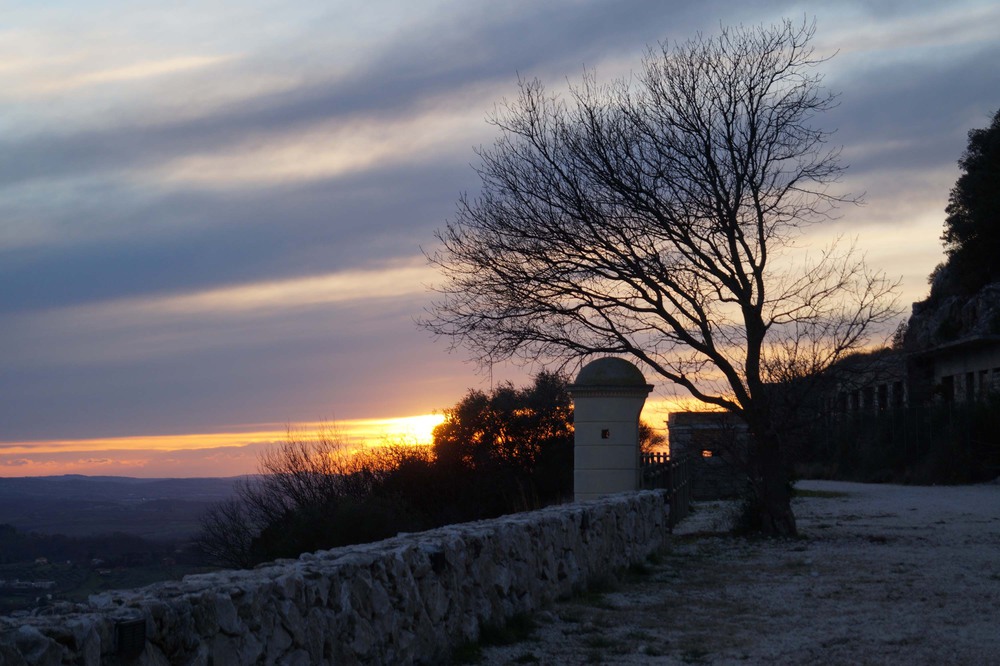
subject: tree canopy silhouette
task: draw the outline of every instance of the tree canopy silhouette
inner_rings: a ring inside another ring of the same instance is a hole
[[[832,246],[806,257],[795,246],[809,224],[827,219],[838,203],[855,201],[831,188],[843,169],[826,133],[812,122],[835,102],[815,68],[823,62],[809,45],[815,25],[787,21],[772,27],[730,28],[680,44],[649,49],[638,74],[603,85],[591,72],[564,97],[548,93],[539,81],[522,81],[517,99],[500,105],[490,120],[500,134],[493,146],[478,150],[481,193],[460,198],[457,214],[437,235],[441,246],[428,256],[446,278],[425,326],[465,347],[483,364],[516,358],[568,364],[596,354],[628,355],[705,403],[730,410],[747,422],[751,433],[750,502],[758,528],[770,533],[794,534],[787,455],[768,400],[769,378],[817,372],[863,344],[871,328],[893,316],[892,282],[867,268],[851,247]]]
[[[550,448],[566,449],[570,452],[568,467],[572,473],[572,455],[573,433],[572,405],[565,378],[555,373],[542,372],[535,376],[531,385],[519,389],[506,382],[488,393],[471,389],[457,405],[444,411],[445,420],[433,430],[434,452],[438,461],[454,461],[470,468],[499,465],[506,465],[532,470]]]
[[[959,161],[962,173],[950,193],[944,232],[942,236],[948,256],[946,264],[937,268],[933,274],[941,278],[932,282],[938,291],[955,292],[960,295],[971,295],[986,284],[1000,280],[1000,263],[996,260],[1000,253],[1000,109],[988,127],[969,131],[967,149]]]
[[[519,388],[505,382],[489,391],[470,390],[454,407],[444,410],[445,419],[433,432],[433,447],[436,463],[453,477],[463,477],[475,485],[479,503],[487,505],[497,502],[519,508],[527,508],[567,500],[573,493],[573,409],[565,377],[556,373],[542,372],[534,377],[531,385]]]
[[[238,484],[235,498],[215,506],[203,516],[199,544],[204,554],[221,565],[244,567],[279,557],[293,557],[303,552],[382,539],[402,531],[411,531],[535,508],[573,496],[573,413],[565,376],[543,371],[535,376],[531,385],[519,388],[505,382],[488,393],[472,389],[453,407],[445,410],[446,420],[434,430],[434,447],[388,444],[358,450],[342,441],[334,430],[325,428],[309,437],[290,430],[288,440],[261,453],[257,473]],[[655,443],[658,436],[650,427],[643,428],[648,441]]]

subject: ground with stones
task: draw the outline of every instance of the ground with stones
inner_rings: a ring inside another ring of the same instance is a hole
[[[794,540],[751,540],[724,535],[734,507],[726,503],[699,504],[695,513],[677,530],[671,547],[649,562],[614,579],[597,580],[588,594],[558,603],[530,617],[518,618],[512,631],[487,634],[482,642],[508,642],[504,645],[468,646],[456,654],[456,661],[487,664],[717,664],[742,663],[849,664],[1000,664],[1000,484],[956,487],[909,487],[812,481],[798,483],[805,495],[794,502],[802,537]]]

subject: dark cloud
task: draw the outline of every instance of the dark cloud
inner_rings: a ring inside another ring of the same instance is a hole
[[[136,434],[197,432],[218,424],[262,421],[289,422],[327,418],[355,418],[424,412],[450,405],[459,396],[439,383],[442,377],[472,375],[458,357],[446,357],[443,349],[414,325],[413,318],[426,304],[425,298],[396,298],[277,313],[268,321],[249,321],[177,331],[193,341],[165,354],[89,361],[85,353],[72,351],[75,344],[82,350],[99,343],[100,332],[62,330],[54,341],[80,359],[73,363],[38,364],[0,363],[0,394],[6,396],[0,406],[1,440],[104,437]],[[30,341],[6,339],[6,348],[25,347]],[[413,387],[429,381],[438,388],[434,393]]]
[[[180,191],[119,208],[111,198],[103,212],[108,222],[127,230],[133,225],[142,227],[133,234],[124,232],[115,237],[0,252],[0,313],[40,309],[126,296],[182,292],[237,283],[289,278],[361,267],[368,263],[419,254],[418,245],[432,240],[432,231],[453,211],[458,192],[476,183],[467,163],[424,163],[419,165],[374,169],[359,175],[292,186],[261,187],[234,192]],[[67,219],[51,220],[54,226],[70,225],[80,209],[60,211]]]
[[[927,57],[915,62],[899,63],[871,63],[861,71],[835,82],[840,88],[840,106],[829,113],[821,122],[838,129],[834,138],[837,143],[862,149],[863,157],[851,159],[852,172],[865,172],[898,168],[913,169],[938,167],[944,164],[954,164],[965,147],[965,135],[971,127],[968,122],[985,124],[1000,105],[1000,72],[994,63],[1000,61],[1000,44],[991,43],[969,54],[947,57],[948,49],[940,47],[941,57]]]
[[[199,118],[126,125],[115,123],[97,129],[10,138],[0,141],[0,188],[34,179],[49,179],[100,170],[143,169],[189,153],[217,151],[248,139],[332,119],[406,117],[423,101],[434,99],[471,85],[496,80],[513,81],[516,72],[564,71],[567,63],[579,64],[596,59],[613,47],[631,50],[670,29],[676,30],[679,18],[696,14],[652,0],[529,7],[531,11],[517,14],[469,16],[443,17],[417,32],[404,33],[343,77],[308,82],[293,90],[285,90],[234,103]],[[239,76],[239,63],[219,69],[218,76]]]
[[[393,259],[415,256],[454,209],[457,194],[477,187],[472,146],[448,145],[408,163],[372,166],[351,174],[302,182],[257,182],[211,189],[182,181],[154,182],[149,174],[181,157],[221,153],[249,143],[265,146],[276,137],[324,123],[406,120],[433,109],[485,116],[503,91],[514,92],[516,77],[540,77],[553,88],[578,78],[583,68],[620,56],[637,66],[643,46],[664,38],[683,41],[699,30],[714,32],[720,23],[755,23],[785,11],[799,17],[802,5],[789,3],[683,2],[601,0],[597,2],[456,3],[451,14],[417,17],[353,62],[316,63],[338,27],[323,19],[270,52],[247,45],[247,58],[215,66],[211,74],[237,79],[257,67],[295,77],[297,60],[309,59],[309,75],[295,88],[222,105],[198,117],[129,121],[111,105],[105,126],[0,136],[0,218],[41,232],[0,252],[0,396],[0,440],[101,437],[134,434],[195,432],[231,424],[411,414],[452,405],[476,378],[458,355],[452,356],[412,324],[428,297],[387,299],[283,310],[267,316],[168,320],[159,331],[127,318],[89,329],[58,309],[127,297],[149,297],[376,266]],[[983,125],[1000,102],[999,45],[940,47],[935,56],[883,62],[846,54],[833,61],[842,104],[819,122],[838,131],[834,138],[851,152],[849,176],[898,188],[901,197],[910,186],[897,174],[954,163],[964,147],[966,130]],[[912,3],[879,4],[872,21],[890,20],[913,9]],[[847,3],[826,11],[832,24],[840,7],[862,13],[867,5]],[[481,138],[488,143],[492,131],[484,125]]]
[[[118,180],[117,173],[147,169],[194,152],[206,153],[254,138],[264,141],[268,135],[331,119],[406,118],[422,103],[486,81],[503,80],[512,88],[516,73],[576,73],[582,63],[597,60],[613,49],[628,51],[701,14],[656,2],[528,5],[504,14],[475,10],[434,18],[418,31],[405,32],[340,80],[316,81],[289,92],[270,94],[219,109],[205,117],[151,125],[115,125],[87,131],[10,138],[0,143],[0,186],[6,185],[7,201],[0,204],[0,212],[57,229],[94,229],[90,239],[80,231],[44,244],[0,252],[0,313],[39,309],[130,295],[176,292],[234,283],[308,275],[416,253],[451,212],[458,193],[477,185],[468,163],[474,159],[470,145],[449,158],[422,161],[418,166],[377,167],[357,174],[302,184],[257,184],[212,192],[175,185],[168,193]],[[20,201],[17,185],[34,179],[55,180],[51,186],[58,197],[60,178],[104,173],[113,180],[109,184],[74,190],[70,207],[41,207]],[[495,100],[483,100],[483,115]]]

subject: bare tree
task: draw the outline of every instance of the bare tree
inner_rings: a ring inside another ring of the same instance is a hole
[[[241,487],[239,493],[257,523],[264,524],[278,523],[290,512],[309,507],[323,507],[333,500],[346,498],[359,500],[369,496],[377,482],[387,470],[372,457],[356,451],[332,428],[324,426],[315,433],[310,434],[289,430],[286,441],[261,452],[258,461],[258,475],[250,482]]]
[[[213,564],[234,568],[249,568],[256,563],[251,551],[252,542],[261,528],[253,521],[241,499],[237,498],[230,498],[211,507],[200,519],[201,529],[197,538],[197,544],[201,551]]]
[[[287,440],[261,452],[258,461],[258,474],[246,477],[237,483],[234,497],[211,508],[202,517],[198,544],[204,554],[214,563],[234,567],[249,567],[267,558],[268,553],[259,552],[260,539],[267,532],[291,532],[295,517],[317,517],[335,519],[335,509],[342,504],[360,504],[370,501],[388,475],[406,462],[431,460],[428,447],[415,447],[389,442],[373,450],[358,450],[346,443],[332,427],[321,427],[314,435],[289,430]]]
[[[814,126],[815,117],[834,103],[815,68],[823,62],[809,45],[815,25],[786,21],[777,26],[723,29],[720,35],[649,50],[638,75],[602,85],[591,72],[564,97],[550,95],[538,81],[522,82],[518,99],[500,105],[490,120],[500,134],[493,147],[478,150],[481,194],[460,199],[457,215],[436,235],[442,245],[428,257],[444,274],[442,293],[424,324],[433,332],[451,337],[484,365],[511,358],[566,364],[599,354],[627,354],[708,405],[729,410],[745,420],[751,433],[751,503],[760,530],[778,535],[796,532],[788,485],[788,462],[770,405],[769,374],[814,373],[863,344],[872,327],[894,316],[893,282],[867,268],[851,247],[830,246],[809,257],[795,246],[809,224],[828,219],[837,204],[856,201],[831,189],[842,171],[838,150],[827,147],[828,133]]]

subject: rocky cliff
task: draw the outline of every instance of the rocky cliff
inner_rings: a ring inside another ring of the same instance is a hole
[[[903,342],[905,351],[917,352],[968,339],[1000,334],[1000,282],[995,282],[987,285],[971,296],[950,295],[934,297],[914,304]]]

